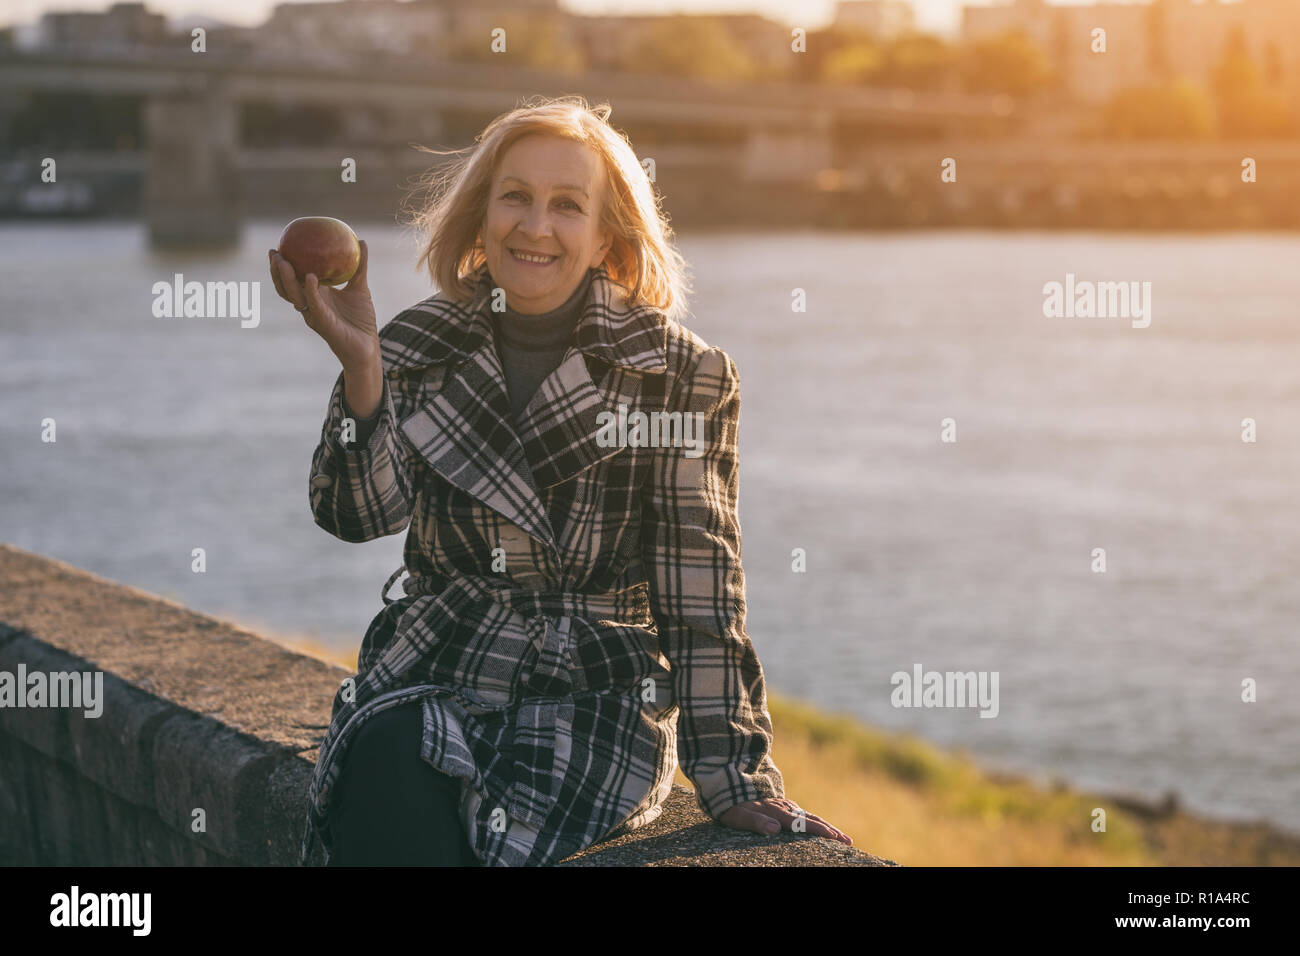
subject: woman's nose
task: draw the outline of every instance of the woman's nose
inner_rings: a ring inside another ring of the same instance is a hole
[[[528,211],[520,225],[520,231],[530,237],[542,237],[550,234],[552,230],[549,215],[545,210],[534,208]]]

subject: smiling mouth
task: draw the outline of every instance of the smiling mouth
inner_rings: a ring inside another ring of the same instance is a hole
[[[549,264],[559,256],[531,253],[513,248],[509,250],[514,258],[520,261],[532,264],[542,265]]]

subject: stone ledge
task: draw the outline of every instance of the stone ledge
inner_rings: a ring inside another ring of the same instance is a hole
[[[707,818],[699,809],[693,791],[675,785],[660,817],[652,823],[629,833],[613,836],[557,864],[564,866],[899,866],[895,862],[882,859],[829,839],[785,833],[770,836],[723,827]]]
[[[4,865],[291,865],[297,862],[308,787],[320,739],[327,728],[333,695],[348,671],[292,651],[160,597],[108,580],[53,559],[0,543],[0,669],[14,673],[21,662],[31,671],[103,671],[104,713],[89,719],[78,709],[0,709],[0,859]],[[688,865],[757,866],[897,865],[832,841],[787,833],[770,837],[720,827],[701,814],[690,791],[676,786],[659,820],[636,831],[610,838],[558,864],[564,866]],[[206,832],[192,833],[190,820],[197,806],[206,812]]]

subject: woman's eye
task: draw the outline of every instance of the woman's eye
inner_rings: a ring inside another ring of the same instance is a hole
[[[520,191],[514,190],[504,195],[503,198],[508,199],[518,196],[527,199],[526,195]],[[581,207],[572,199],[562,200],[562,204],[567,204],[577,211],[581,211]]]

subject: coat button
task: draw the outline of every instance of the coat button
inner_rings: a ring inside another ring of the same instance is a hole
[[[319,473],[311,477],[311,484],[313,488],[322,489],[330,487],[334,481],[333,477],[324,473]]]

